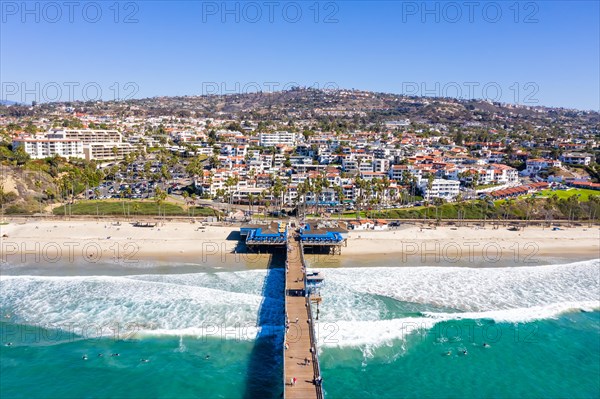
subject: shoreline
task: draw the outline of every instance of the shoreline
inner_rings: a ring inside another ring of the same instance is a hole
[[[140,268],[147,264],[172,268],[178,265],[229,269],[234,270],[259,269],[266,267],[269,255],[243,252],[245,248],[239,237],[239,226],[207,225],[186,222],[171,222],[151,228],[135,227],[129,223],[111,223],[104,221],[29,221],[0,225],[0,264],[4,266],[66,264],[109,264],[116,268]],[[401,266],[460,266],[481,267],[530,266],[546,264],[544,260],[576,261],[600,258],[600,228],[583,226],[553,230],[548,228],[530,227],[514,232],[505,227],[493,228],[444,226],[432,228],[404,224],[400,229],[383,231],[351,231],[348,235],[347,245],[342,248],[342,255],[306,255],[308,262],[316,267]]]

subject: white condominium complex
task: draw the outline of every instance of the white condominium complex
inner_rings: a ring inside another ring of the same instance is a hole
[[[136,150],[136,147],[128,143],[92,143],[83,147],[83,151],[87,160],[97,160],[101,161],[106,160],[122,159],[130,153]]]
[[[260,146],[267,147],[275,146],[281,144],[289,146],[296,146],[296,134],[292,132],[278,131],[279,132],[267,133],[260,133],[259,140]]]
[[[34,159],[40,159],[50,157],[57,155],[66,158],[84,158],[83,144],[80,140],[66,139],[27,138],[17,138],[12,141],[13,150],[22,147],[29,156]]]
[[[122,141],[122,136],[120,132],[116,130],[105,130],[83,129],[53,129],[47,134],[47,138],[56,138],[75,139],[79,140],[84,144],[99,143],[114,142],[118,143]]]
[[[459,181],[452,180],[438,179],[434,179],[431,183],[426,179],[422,179],[420,183],[420,187],[424,194],[424,198],[427,200],[434,198],[441,198],[450,201],[454,199],[458,196],[460,183]]]
[[[23,145],[25,151],[33,158],[37,159],[42,158],[51,157],[56,155],[67,158],[84,158],[88,160],[108,160],[121,159],[136,149],[132,144],[122,142],[122,136],[120,132],[116,130],[70,129],[54,129],[45,134],[31,137],[21,137],[13,140],[13,147],[16,148]]]

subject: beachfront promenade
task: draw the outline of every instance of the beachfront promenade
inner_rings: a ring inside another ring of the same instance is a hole
[[[321,383],[314,383],[320,376],[320,371],[312,322],[310,298],[306,294],[306,271],[303,260],[302,248],[296,234],[290,234],[288,241],[285,300],[286,318],[286,335],[284,345],[284,398],[323,398]],[[295,385],[291,382],[295,378]]]

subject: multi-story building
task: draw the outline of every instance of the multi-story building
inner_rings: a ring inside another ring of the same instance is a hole
[[[24,151],[32,158],[37,159],[52,157],[56,155],[67,158],[84,158],[84,151],[82,142],[80,140],[68,139],[30,138],[17,138],[12,141],[13,150],[23,146]]]
[[[438,179],[434,179],[431,183],[431,187],[429,187],[429,180],[423,179],[420,183],[420,187],[424,195],[423,195],[426,200],[430,200],[434,198],[441,198],[450,201],[454,200],[458,196],[460,183],[459,181],[452,180]]]
[[[260,133],[259,138],[259,145],[265,147],[271,147],[280,144],[291,146],[295,146],[296,142],[296,134],[292,132],[279,131],[271,133]]]
[[[356,160],[349,157],[344,157],[342,160],[342,167],[345,172],[351,173],[355,173],[359,171],[359,165],[357,161]]]
[[[375,172],[387,172],[389,168],[390,163],[388,159],[383,159],[377,158],[373,160],[372,167],[372,171]]]
[[[580,153],[564,153],[560,158],[562,162],[566,164],[581,165],[587,166],[591,163],[592,157],[590,154]]]
[[[83,146],[83,152],[86,160],[100,160],[98,161],[121,159],[136,150],[137,148],[128,143],[92,143],[87,145]]]
[[[493,170],[493,182],[497,184],[515,184],[519,182],[518,171],[510,166],[502,164],[491,164],[488,169]]]
[[[561,167],[561,160],[555,160],[536,158],[534,159],[526,159],[526,168],[521,173],[525,175],[529,175],[536,174],[543,170],[545,170],[551,167]]]
[[[72,139],[79,140],[84,144],[115,142],[122,142],[122,136],[120,132],[116,130],[105,130],[83,129],[54,129],[47,133],[46,137],[50,139]]]

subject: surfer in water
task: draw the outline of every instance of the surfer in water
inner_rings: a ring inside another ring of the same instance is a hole
[[[485,343],[483,343],[483,347],[485,348],[489,348],[491,346],[489,344]]]
[[[84,360],[88,360],[88,356],[87,355],[83,355],[82,358]]]
[[[465,356],[469,354],[468,353],[467,350],[463,350],[462,352],[464,356],[465,354]]]
[[[450,351],[448,351],[444,354],[447,356],[451,356],[452,352]]]
[[[205,357],[206,360],[210,359],[210,355],[207,354]]]

